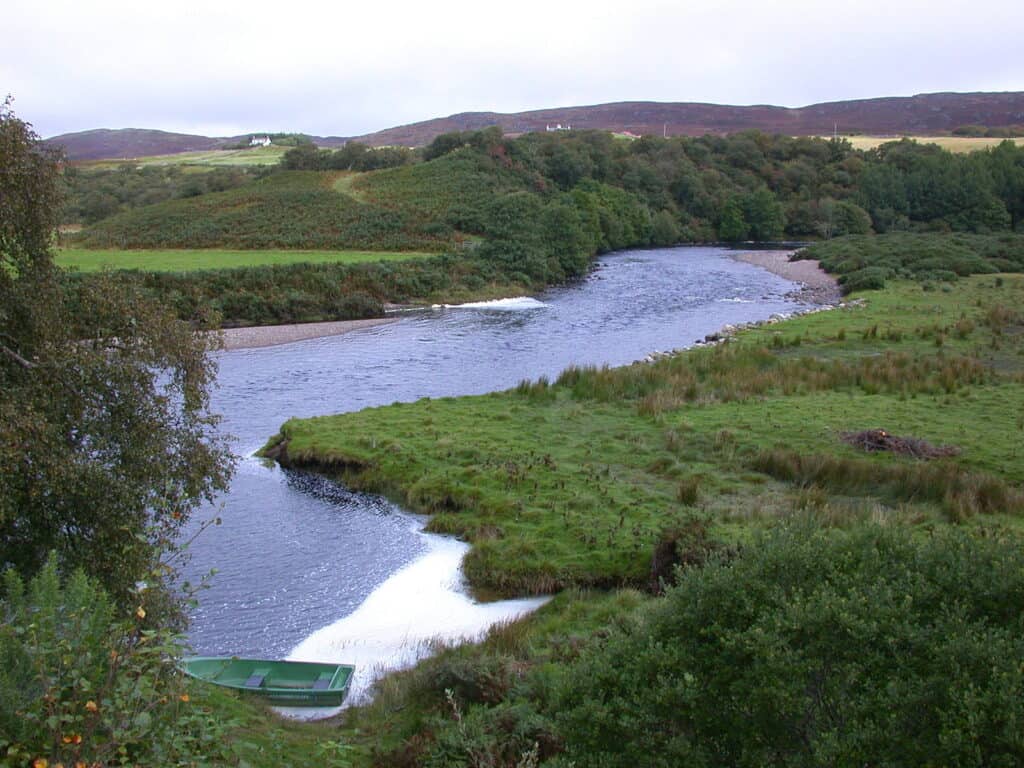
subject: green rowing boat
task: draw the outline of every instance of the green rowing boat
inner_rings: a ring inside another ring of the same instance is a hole
[[[317,706],[328,707],[339,706],[347,694],[354,668],[347,665],[277,660],[246,659],[234,657],[188,657],[181,662],[183,671],[194,678],[233,689],[257,694],[280,706]]]

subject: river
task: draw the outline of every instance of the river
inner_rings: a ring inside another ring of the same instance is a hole
[[[235,479],[217,506],[201,510],[195,522],[219,516],[223,524],[205,530],[192,545],[186,574],[193,582],[216,567],[193,615],[189,638],[196,653],[311,658],[357,662],[363,670],[357,685],[366,686],[371,668],[406,663],[433,637],[472,636],[495,622],[537,607],[538,600],[478,605],[468,597],[456,568],[466,545],[421,532],[423,520],[382,498],[353,492],[320,478],[271,466],[251,456],[288,418],[345,412],[419,398],[476,394],[510,388],[522,380],[555,375],[571,364],[623,365],[658,351],[688,346],[725,325],[757,320],[806,308],[788,296],[797,286],[759,268],[733,260],[723,248],[688,247],[624,252],[602,256],[587,279],[533,297],[403,312],[395,322],[346,334],[272,347],[221,353],[213,406],[240,459]]]

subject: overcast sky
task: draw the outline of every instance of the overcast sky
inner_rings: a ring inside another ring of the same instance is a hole
[[[151,0],[5,0],[0,19],[0,95],[13,94],[15,112],[44,136],[93,128],[154,128],[218,136],[273,130],[347,136],[465,111],[514,111],[627,100],[682,101],[800,106],[816,102],[943,91],[1024,91],[1024,11],[1020,0],[825,2],[821,0],[662,2],[655,0],[572,0],[329,2],[282,0],[272,3],[225,0],[158,2]]]

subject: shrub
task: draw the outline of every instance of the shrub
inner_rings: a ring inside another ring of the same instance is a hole
[[[1024,237],[1010,234],[997,235],[891,233],[872,237],[862,236],[843,237],[808,247],[798,252],[797,258],[818,259],[826,270],[839,276],[845,292],[883,287],[885,279],[896,276],[910,278],[920,282],[954,280],[959,276],[1024,270]]]
[[[141,593],[134,617],[118,618],[114,605],[97,583],[78,572],[62,583],[57,571],[56,558],[52,557],[27,586],[12,569],[5,574],[0,605],[0,763],[20,765],[39,758],[71,766],[82,763],[167,765],[216,758],[225,723],[216,721],[190,703],[182,675],[175,668],[181,650],[170,633],[146,628],[145,596]]]
[[[885,285],[886,278],[890,276],[890,270],[882,267],[867,267],[841,276],[839,280],[845,294],[862,290],[882,289]]]
[[[901,501],[922,500],[940,504],[955,522],[976,514],[997,514],[1018,513],[1024,509],[1024,495],[1006,483],[1002,478],[967,469],[950,461],[922,462],[882,462],[865,459],[817,454],[805,455],[783,448],[758,453],[751,461],[752,468],[801,487],[821,486],[838,493],[852,492],[885,495]]]
[[[734,560],[683,571],[664,601],[628,628],[589,648],[574,664],[551,707],[566,745],[566,765],[603,766],[1019,765],[1024,758],[1024,665],[1024,553],[1015,540],[977,538],[951,530],[919,542],[909,532],[867,525],[848,532],[825,532],[797,523],[767,533]]]

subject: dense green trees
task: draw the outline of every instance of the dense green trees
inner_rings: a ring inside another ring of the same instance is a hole
[[[923,145],[906,139],[884,145],[866,154],[867,163],[857,195],[858,200],[871,214],[874,228],[881,232],[926,224],[930,229],[977,232],[986,232],[1013,229],[1017,226],[1022,197],[1019,179],[1024,163],[1024,149],[1006,141],[991,150],[963,155],[953,155],[933,145]]]
[[[718,234],[721,239],[728,242],[740,241],[746,239],[749,232],[749,226],[743,216],[742,206],[736,197],[729,197],[722,208],[717,225]]]
[[[1010,142],[1001,142],[999,145],[982,156],[991,176],[994,194],[1003,202],[1010,217],[1010,228],[1017,231],[1024,220],[1024,147]]]
[[[673,217],[681,240],[769,240],[787,236],[819,238],[906,229],[983,232],[1015,228],[1022,212],[1024,151],[1008,142],[990,151],[963,156],[909,141],[895,142],[868,153],[855,150],[847,142],[777,136],[747,132],[735,136],[661,139],[649,137],[630,142],[616,141],[596,131],[552,134],[531,134],[506,142],[503,154],[525,179],[532,178],[539,191],[570,190],[594,181],[627,192],[652,212],[666,212]],[[429,149],[429,157],[473,148],[471,134],[448,134]]]
[[[226,448],[214,431],[214,419],[207,409],[207,390],[214,373],[208,353],[215,342],[148,300],[137,289],[110,276],[71,296],[49,253],[59,207],[57,159],[40,148],[36,135],[5,106],[0,111],[0,392],[0,569],[11,567],[30,576],[53,550],[64,568],[79,567],[98,578],[118,601],[127,601],[138,580],[160,580],[153,570],[194,507],[225,485],[231,463]]]
[[[349,141],[340,149],[335,151],[320,149],[311,143],[301,144],[287,151],[282,158],[282,167],[288,170],[329,170],[370,171],[396,167],[412,162],[413,154],[411,150],[401,147],[388,147],[374,148],[356,141]]]

